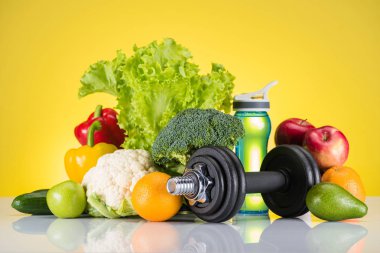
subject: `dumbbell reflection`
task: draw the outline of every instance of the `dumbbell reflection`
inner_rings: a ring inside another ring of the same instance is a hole
[[[238,233],[247,229],[247,223],[242,223],[235,226],[230,226],[223,224],[202,224],[192,230],[189,234],[185,244],[184,244],[182,252],[206,253],[207,252],[263,252],[267,253],[278,252],[346,252],[348,251],[358,253],[362,250],[362,239],[367,235],[367,230],[359,225],[344,223],[322,223],[311,229],[304,221],[296,219],[278,219],[265,229],[255,243],[250,242],[256,238],[251,238],[246,233],[244,236],[246,240]],[[252,222],[253,227],[256,223]]]

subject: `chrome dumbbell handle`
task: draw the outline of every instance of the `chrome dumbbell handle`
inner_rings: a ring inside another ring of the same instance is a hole
[[[205,164],[198,163],[190,168],[186,169],[182,177],[175,177],[168,180],[167,185],[167,189],[170,194],[175,195],[182,195],[188,200],[190,205],[193,205],[198,202],[200,203],[204,203],[208,201],[208,197],[206,193],[207,189],[213,185],[212,181],[205,174]]]
[[[167,187],[168,192],[173,195],[182,195],[188,200],[191,205],[193,205],[197,202],[204,203],[208,201],[206,191],[210,187],[212,186],[212,181],[198,169],[186,169],[184,176],[174,177],[168,180]],[[245,173],[246,181],[246,193],[267,193],[286,189],[288,180],[285,173],[274,171],[266,171],[262,172],[251,172]],[[196,164],[196,167],[200,167],[205,166],[202,164]]]

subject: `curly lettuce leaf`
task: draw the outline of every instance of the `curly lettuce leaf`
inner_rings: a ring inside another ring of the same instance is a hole
[[[120,125],[129,134],[122,147],[126,148],[151,150],[151,146],[158,134],[177,113],[189,108],[212,108],[230,112],[234,77],[220,64],[212,64],[211,73],[204,75],[199,74],[199,67],[190,61],[192,57],[190,51],[177,43],[172,39],[166,39],[161,43],[153,42],[146,46],[139,48],[135,46],[133,55],[127,58],[120,50],[113,61],[102,61],[92,64],[81,80],[82,85],[79,91],[79,96],[83,97],[96,92],[104,92],[116,96],[118,102],[117,107],[120,111],[118,121]]]
[[[100,92],[104,92],[112,95],[117,96],[120,88],[124,85],[123,72],[125,67],[126,57],[121,51],[117,51],[117,57],[112,61],[100,61],[96,63],[91,65],[87,71],[82,77],[80,81],[82,85],[79,90],[78,97],[83,97],[93,93]]]

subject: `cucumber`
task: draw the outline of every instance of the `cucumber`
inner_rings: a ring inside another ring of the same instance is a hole
[[[15,198],[12,203],[11,206],[18,211],[23,213],[37,215],[45,215],[52,214],[52,213],[49,209],[47,204],[46,197],[48,190],[49,189],[41,189],[43,190],[38,190],[33,192],[20,195]]]

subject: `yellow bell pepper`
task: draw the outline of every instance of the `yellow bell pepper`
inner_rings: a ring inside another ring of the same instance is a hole
[[[69,178],[74,181],[81,183],[84,176],[92,167],[96,166],[98,158],[108,153],[112,153],[117,150],[117,147],[111,144],[105,143],[99,143],[94,146],[94,135],[95,131],[101,129],[101,125],[99,121],[95,121],[90,127],[88,131],[87,145],[85,145],[76,149],[69,149],[65,155],[64,160],[66,172]]]

